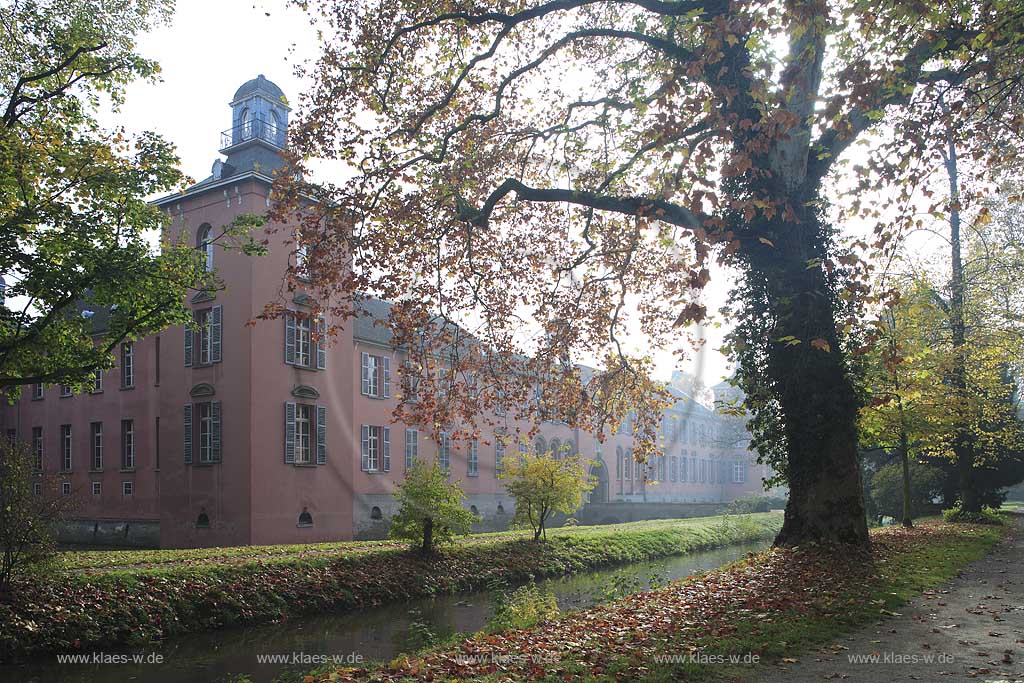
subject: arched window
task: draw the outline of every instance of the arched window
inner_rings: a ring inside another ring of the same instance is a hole
[[[500,502],[497,506],[497,510],[496,511],[498,515],[504,515],[505,511],[503,506]]]
[[[313,519],[311,514],[304,508],[302,512],[298,518],[298,526],[304,527],[313,525]]]
[[[552,457],[557,460],[561,459],[563,455],[560,439],[552,439],[550,443],[550,449],[552,453]]]
[[[547,446],[545,441],[543,437],[538,436],[535,441],[535,451],[538,456],[544,454],[547,450]]]
[[[377,506],[372,506],[370,516],[374,520],[382,520],[382,513],[381,509]]]
[[[623,475],[623,450],[621,446],[616,447],[616,479],[622,479]]]
[[[475,515],[479,514],[477,506],[473,505],[470,506],[470,511]]]
[[[212,227],[207,223],[203,223],[197,232],[196,248],[200,250],[204,255],[205,263],[205,268],[207,272],[212,272],[214,263],[214,246],[212,236]]]
[[[242,139],[247,140],[252,137],[252,117],[250,109],[246,107],[242,111],[241,117]]]
[[[198,529],[204,529],[209,528],[210,524],[209,517],[205,511],[201,511],[198,517],[194,526]]]

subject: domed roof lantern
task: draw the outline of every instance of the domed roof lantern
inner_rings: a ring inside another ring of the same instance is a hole
[[[286,96],[279,86],[261,74],[255,78],[247,81],[236,90],[230,105],[232,109],[232,127],[221,134],[221,152],[228,156],[226,164],[238,170],[252,169],[268,174],[274,168],[281,167],[279,152],[284,147],[290,109]]]

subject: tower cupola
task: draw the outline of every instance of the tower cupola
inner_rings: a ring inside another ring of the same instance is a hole
[[[279,153],[284,146],[290,108],[284,93],[276,84],[261,74],[256,78],[247,81],[238,88],[230,104],[232,111],[232,127],[221,134],[221,153],[228,155],[224,164],[236,172],[254,170],[269,175],[272,170],[282,165]]]

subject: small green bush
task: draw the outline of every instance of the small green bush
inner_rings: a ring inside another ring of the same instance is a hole
[[[556,598],[550,590],[542,590],[532,581],[510,592],[502,591],[497,593],[495,611],[489,625],[492,630],[499,631],[510,629],[524,629],[531,628],[541,622],[557,616],[559,612]]]
[[[1004,519],[997,511],[987,507],[978,512],[966,512],[958,505],[954,507],[943,511],[943,517],[946,522],[951,523],[966,523],[996,525],[1004,525]]]
[[[727,508],[726,512],[730,514],[745,514],[761,512],[768,512],[773,509],[785,509],[787,500],[781,497],[767,496],[750,496],[732,501]]]

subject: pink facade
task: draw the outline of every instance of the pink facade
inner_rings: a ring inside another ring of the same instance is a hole
[[[181,547],[314,542],[381,535],[395,509],[392,492],[406,471],[407,425],[391,422],[397,391],[383,391],[385,366],[396,383],[402,359],[369,319],[354,322],[322,349],[296,319],[251,323],[267,302],[280,300],[284,273],[293,255],[286,226],[268,226],[269,255],[255,258],[214,243],[210,259],[225,289],[191,297],[199,329],[172,328],[129,344],[117,367],[104,374],[100,392],[62,397],[60,387],[45,387],[42,399],[34,399],[31,387],[0,415],[7,435],[41,445],[42,466],[58,473],[80,502],[76,539]],[[664,473],[656,462],[646,480],[629,454],[632,438],[627,429],[604,442],[561,424],[543,423],[536,447],[550,448],[553,441],[600,464],[593,471],[601,481],[593,500],[718,502],[761,493],[762,466],[756,465],[744,439],[729,439],[729,422],[683,395],[666,417]],[[208,225],[214,235],[240,213],[266,211],[273,167],[288,111],[277,87],[261,77],[241,86],[233,101],[233,129],[224,133],[225,162],[216,162],[213,175],[184,193],[155,202],[168,216],[165,239],[184,240],[203,249]],[[480,528],[502,528],[515,509],[496,473],[495,439],[482,435],[471,467],[471,443],[450,443],[450,469],[483,521]],[[410,454],[427,461],[438,457],[439,445],[422,429]],[[377,387],[365,385],[365,362],[375,362]],[[288,304],[296,311],[304,310],[301,295]]]

